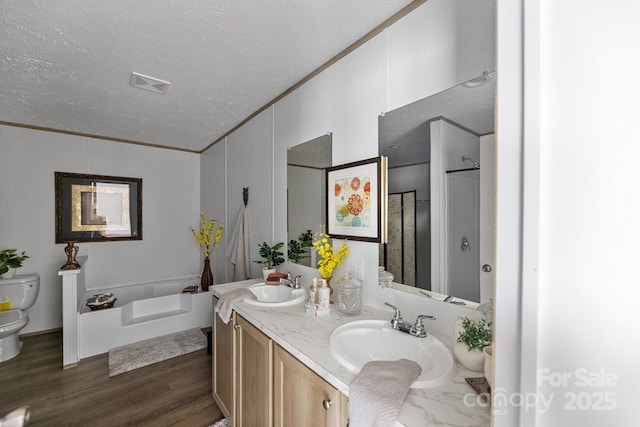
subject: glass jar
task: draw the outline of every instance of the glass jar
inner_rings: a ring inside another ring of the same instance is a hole
[[[380,286],[384,288],[386,288],[391,287],[392,281],[393,283],[394,276],[393,274],[385,270],[384,266],[379,266],[378,269],[378,277],[379,275],[378,281]]]
[[[352,316],[358,315],[361,313],[362,303],[362,282],[355,278],[352,273],[348,273],[336,283],[336,301],[335,299],[336,310],[343,315]]]

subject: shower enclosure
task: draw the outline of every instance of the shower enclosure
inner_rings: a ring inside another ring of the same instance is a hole
[[[480,301],[480,165],[478,161],[480,157],[480,137],[450,121],[445,119],[433,120],[430,125],[431,139],[431,197],[433,238],[431,244],[433,258],[432,273],[432,289],[447,295],[451,295],[472,301]]]

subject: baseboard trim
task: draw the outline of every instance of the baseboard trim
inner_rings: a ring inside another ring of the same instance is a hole
[[[40,335],[57,332],[62,331],[62,327],[58,327],[58,328],[49,329],[21,334],[19,336],[20,338]]]

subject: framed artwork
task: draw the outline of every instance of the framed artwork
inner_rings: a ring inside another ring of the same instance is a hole
[[[327,193],[327,214],[326,218],[327,234],[333,237],[372,242],[381,242],[381,157],[326,168]]]
[[[56,228],[55,243],[62,243],[70,241],[79,242],[114,241],[125,240],[142,240],[142,179],[108,176],[55,172],[55,224]]]

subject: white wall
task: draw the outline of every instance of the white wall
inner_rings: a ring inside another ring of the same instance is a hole
[[[227,261],[226,255],[228,236],[233,230],[237,217],[237,213],[233,216],[228,215],[227,210],[226,152],[226,140],[215,145],[200,156],[200,180],[201,184],[200,201],[200,209],[204,212],[207,219],[215,219],[217,223],[224,225],[223,234],[218,247],[210,257],[212,271],[214,275],[214,284],[223,283],[228,281],[226,269]],[[240,196],[234,194],[234,199]]]
[[[27,251],[30,257],[17,274],[38,273],[41,277],[40,292],[35,305],[29,311],[30,321],[23,333],[51,329],[61,327],[61,281],[56,272],[66,261],[63,244],[55,244],[55,210],[54,171],[143,178],[143,241],[79,243],[80,255],[89,255],[89,264],[86,275],[87,286],[96,287],[186,276],[198,273],[197,247],[187,227],[197,226],[200,191],[199,158],[194,154],[20,128],[0,126],[0,248],[16,248]]]
[[[416,199],[430,200],[430,167],[429,163],[420,164],[394,168],[390,168],[388,174],[388,188],[390,193],[395,193],[416,190]]]
[[[633,83],[640,61],[635,53],[640,34],[636,18],[640,13],[640,5],[634,1],[623,1],[613,4],[594,1],[547,1],[499,1],[498,43],[499,84],[497,141],[498,177],[498,249],[496,295],[496,382],[502,385],[503,396],[510,400],[496,410],[494,426],[591,426],[636,425],[640,348],[636,338],[639,325],[637,310],[640,278],[638,267],[640,230],[636,159],[640,156],[636,126],[640,89]],[[529,399],[535,406],[520,405],[521,399]]]
[[[273,231],[274,209],[276,205],[286,210],[286,196],[274,198],[272,127],[272,110],[268,109],[259,115],[227,138],[226,144],[227,150],[227,214],[229,226],[235,221],[243,205],[242,193],[243,187],[249,187],[249,199],[248,206],[250,214],[251,244],[251,267],[252,277],[261,277],[261,270],[263,266],[253,261],[259,260],[258,245],[265,241],[271,245],[277,242],[285,242],[286,236],[278,236],[275,240]],[[227,235],[228,240],[233,228],[229,227]],[[227,277],[230,281],[232,270],[228,271]]]
[[[533,155],[525,157],[525,168],[533,167],[539,186],[526,186],[524,191],[537,191],[537,198],[531,204],[538,214],[536,224],[525,223],[525,237],[529,228],[537,229],[539,251],[524,260],[536,268],[537,277],[525,282],[525,290],[536,290],[538,302],[535,308],[524,305],[523,316],[537,319],[531,328],[537,335],[537,394],[555,398],[549,408],[536,416],[535,426],[576,426],[637,425],[637,385],[640,380],[640,344],[637,340],[639,325],[637,303],[640,292],[640,271],[637,267],[640,256],[640,207],[637,160],[640,156],[637,126],[639,87],[634,83],[640,64],[637,49],[640,33],[636,18],[640,15],[640,3],[622,0],[614,5],[593,1],[544,1],[532,8],[531,21],[535,43],[526,45],[539,60],[525,63],[525,71],[539,73],[539,79],[525,80],[525,87],[532,98],[530,122],[525,122],[525,145]],[[548,378],[548,374],[565,374],[566,382],[556,383]],[[590,375],[591,383],[581,384],[581,372]]]

